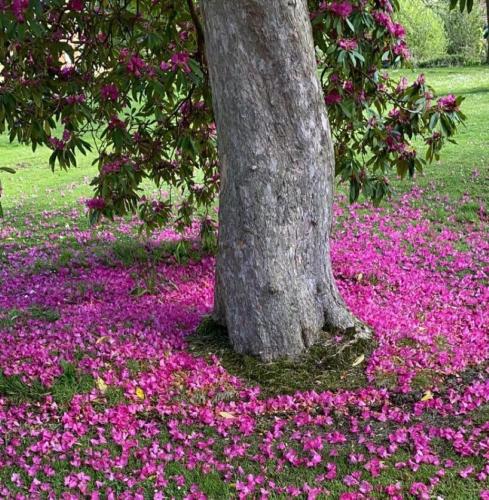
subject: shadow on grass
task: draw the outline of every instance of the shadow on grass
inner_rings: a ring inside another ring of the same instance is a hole
[[[465,95],[480,94],[484,94],[489,92],[489,88],[487,87],[468,87],[470,88],[457,90],[457,95]]]
[[[187,337],[190,353],[200,356],[216,355],[228,372],[241,378],[251,385],[259,385],[264,396],[272,396],[282,394],[292,394],[298,391],[322,391],[342,389],[355,389],[368,385],[364,372],[364,366],[368,357],[375,347],[373,340],[359,340],[352,342],[352,336],[345,335],[340,342],[335,342],[331,335],[325,332],[318,344],[296,359],[284,359],[270,363],[265,363],[252,356],[237,354],[231,346],[226,330],[210,318],[206,316],[195,333]]]

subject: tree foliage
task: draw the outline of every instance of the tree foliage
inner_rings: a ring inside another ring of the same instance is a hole
[[[190,0],[87,1],[81,0],[14,0],[0,3],[0,132],[8,132],[11,141],[52,148],[51,167],[65,169],[75,165],[77,153],[85,154],[95,143],[99,175],[93,180],[94,196],[88,203],[94,221],[101,215],[111,217],[136,211],[149,228],[173,220],[181,228],[190,224],[197,210],[210,208],[219,188],[219,171],[216,136],[209,85],[199,4]],[[464,116],[460,110],[461,97],[449,96],[437,99],[422,75],[410,84],[404,78],[397,82],[388,71],[410,60],[404,28],[392,19],[399,6],[396,0],[352,0],[328,1],[308,0],[323,88],[334,135],[337,171],[340,180],[350,184],[350,201],[355,201],[361,193],[377,203],[390,192],[388,175],[393,167],[401,177],[421,170],[426,162],[438,158],[443,144],[453,136]],[[141,184],[146,178],[165,189],[158,199],[148,199],[141,194]],[[424,156],[413,147],[413,139],[423,139],[426,147]]]

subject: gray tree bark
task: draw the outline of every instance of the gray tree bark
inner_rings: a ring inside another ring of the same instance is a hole
[[[329,238],[331,229],[334,176],[333,148],[323,95],[318,79],[311,25],[306,0],[202,0],[206,49],[218,135],[222,182],[219,213],[219,248],[216,273],[215,318],[227,328],[233,346],[237,352],[255,355],[266,361],[295,356],[316,342],[322,329],[346,330],[354,327],[355,321],[340,296],[331,269]]]

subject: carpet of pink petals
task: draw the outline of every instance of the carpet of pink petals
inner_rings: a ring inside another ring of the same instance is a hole
[[[63,372],[63,365],[69,362],[98,381],[91,392],[76,394],[65,408],[48,395],[39,401],[17,402],[0,394],[0,498],[179,498],[198,499],[212,496],[195,477],[216,477],[228,488],[229,496],[244,498],[315,498],[331,496],[344,500],[378,498],[431,498],[448,473],[471,486],[466,498],[489,499],[489,421],[475,417],[486,411],[489,403],[489,241],[487,220],[475,225],[440,224],[431,222],[417,202],[423,193],[416,191],[401,198],[392,210],[337,207],[338,221],[333,246],[334,268],[343,296],[355,314],[374,329],[377,344],[374,352],[364,363],[369,385],[358,390],[312,391],[268,397],[227,372],[216,357],[198,358],[186,350],[185,338],[213,307],[213,258],[182,264],[170,261],[158,263],[158,294],[134,294],[141,268],[108,264],[95,249],[106,248],[122,235],[133,233],[134,224],[77,230],[78,212],[74,211],[59,227],[53,214],[44,214],[44,223],[27,220],[21,229],[7,225],[0,226],[0,239],[5,252],[0,264],[0,318],[11,310],[28,312],[34,307],[58,311],[60,316],[55,322],[33,317],[13,327],[0,327],[0,370],[7,378],[18,374],[27,382],[39,379],[48,389]],[[79,242],[68,265],[55,270],[35,264],[56,259],[69,240]],[[153,244],[177,237],[168,229],[152,237]],[[118,388],[125,396],[112,404],[108,399],[109,389]],[[429,380],[428,388],[419,389],[421,381]],[[51,237],[44,236],[53,224]],[[446,203],[448,213],[455,208]]]

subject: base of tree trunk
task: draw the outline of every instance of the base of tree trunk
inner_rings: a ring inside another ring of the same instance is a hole
[[[373,345],[373,330],[351,314],[344,305],[339,304],[337,309],[331,310],[324,328],[315,332],[311,336],[315,341],[305,345],[305,349],[293,355],[274,357],[256,356],[263,362],[271,362],[286,358],[296,360],[305,355],[310,348],[321,347],[328,353],[326,357],[336,365],[348,365],[355,353],[360,353],[371,350]],[[225,336],[231,346],[232,340],[228,334],[222,309],[216,306],[211,316],[204,319],[198,331],[208,332],[219,329],[221,336]],[[254,355],[252,352],[240,351],[233,346],[234,350],[240,354]],[[342,337],[342,341],[336,341],[337,337]]]
[[[264,396],[270,396],[280,394],[291,394],[295,392],[312,390],[321,391],[343,389],[351,390],[368,384],[365,374],[366,362],[376,345],[371,336],[371,330],[360,323],[355,331],[343,332],[342,339],[338,341],[338,331],[335,336],[330,332],[320,332],[317,343],[293,359],[284,358],[271,362],[265,362],[256,357],[236,353],[231,344],[227,330],[217,323],[210,316],[203,319],[195,334],[191,335],[187,338],[190,352],[196,355],[206,357],[215,354],[228,372],[239,377],[251,385],[260,385]],[[218,398],[228,398],[232,400],[235,395],[220,394]]]
[[[373,332],[369,326],[355,318],[353,326],[346,329],[322,330],[317,333],[318,339],[316,343],[311,345],[310,348],[315,348],[319,347],[325,350],[325,358],[332,362],[338,367],[348,365],[354,355],[372,351],[374,345]],[[231,346],[231,341],[221,317],[217,316],[213,311],[213,314],[204,318],[197,330],[197,335],[202,334],[206,335],[213,331],[226,340]],[[291,359],[297,359],[303,356],[307,356],[307,349]],[[341,341],[336,341],[337,337],[342,337]],[[274,361],[260,360],[270,363]]]
[[[238,307],[241,317],[248,317],[241,324],[232,313],[229,317],[231,325],[226,322],[226,298],[222,296],[224,288],[219,282],[219,268],[216,274],[216,282],[212,320],[228,331],[230,342],[237,353],[251,355],[265,362],[272,362],[283,358],[296,359],[309,349],[319,343],[328,343],[330,338],[341,336],[345,338],[345,349],[358,342],[366,342],[372,338],[372,330],[352,314],[340,295],[333,275],[328,251],[324,261],[317,266],[311,274],[311,278],[297,284],[290,284],[289,289],[285,291],[272,293],[266,292],[252,301],[243,297]],[[263,303],[270,313],[265,323],[258,321],[250,326],[249,319],[260,316],[252,308],[261,308]],[[321,275],[323,279],[316,281],[313,277]],[[305,286],[312,281],[316,283],[312,286]],[[248,315],[242,308],[249,307]],[[344,349],[339,347],[339,353]]]

